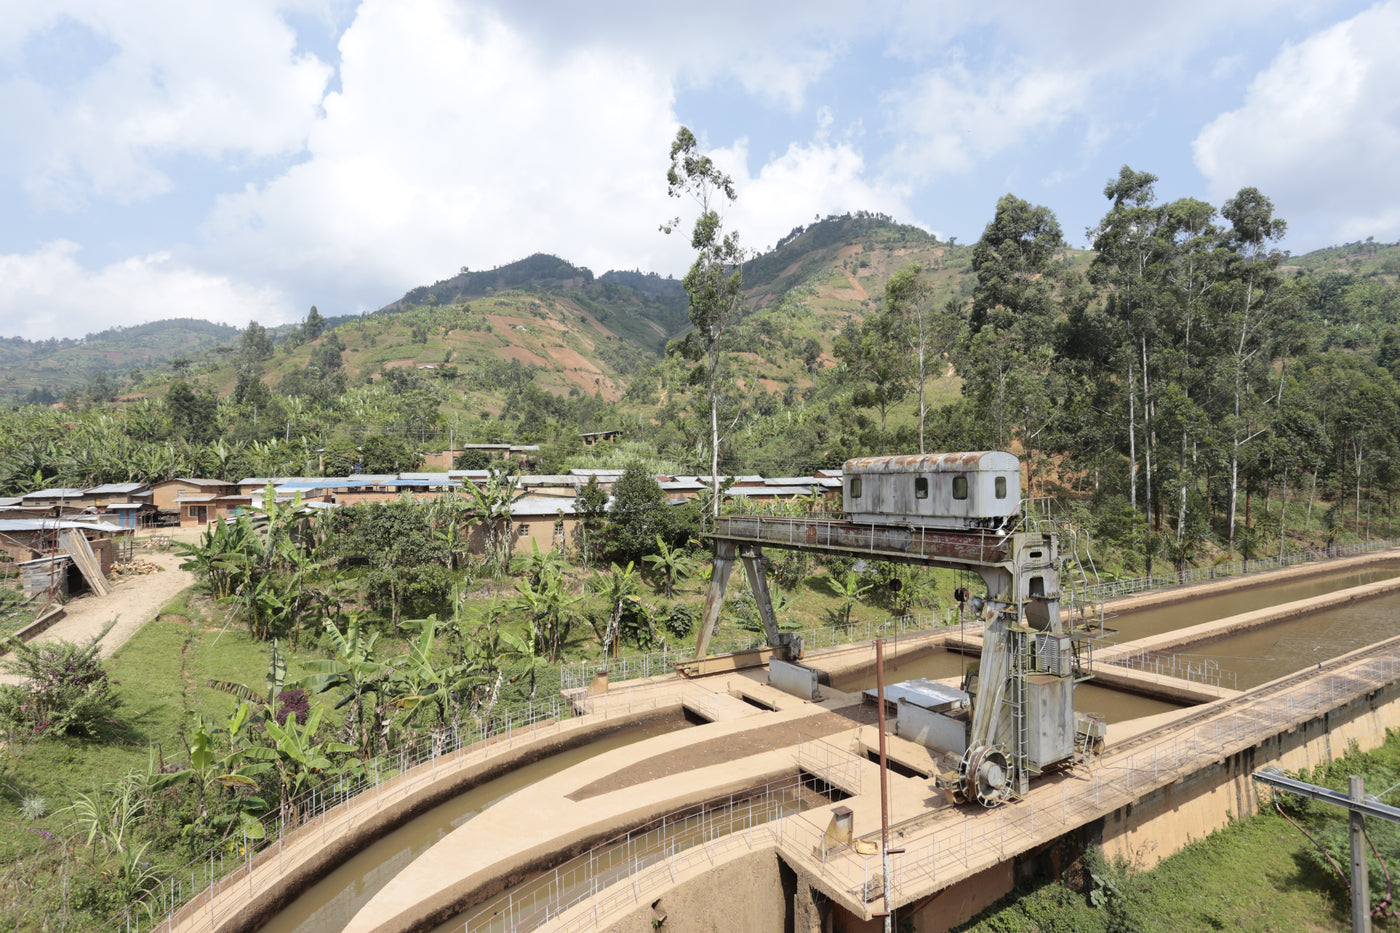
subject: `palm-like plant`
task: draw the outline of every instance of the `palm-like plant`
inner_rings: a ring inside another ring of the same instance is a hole
[[[831,620],[840,628],[848,628],[851,623],[851,614],[857,601],[871,588],[871,584],[861,582],[860,576],[855,571],[848,571],[844,580],[831,576],[827,577],[827,586],[842,600],[839,609],[830,615]]]
[[[699,562],[682,548],[673,548],[667,545],[663,538],[658,534],[656,540],[658,549],[656,553],[644,556],[644,561],[651,564],[662,579],[664,596],[668,599],[672,598],[675,583],[691,574]]]

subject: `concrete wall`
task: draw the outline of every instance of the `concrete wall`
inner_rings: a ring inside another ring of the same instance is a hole
[[[1102,844],[1107,855],[1125,857],[1141,868],[1149,868],[1188,845],[1227,825],[1232,819],[1257,813],[1260,807],[1259,786],[1249,777],[1256,769],[1271,764],[1292,772],[1343,756],[1352,741],[1363,751],[1383,745],[1387,729],[1400,725],[1400,685],[1392,685],[1311,720],[1148,795],[1135,804],[1118,810],[1103,821]]]
[[[791,872],[783,872],[782,862],[772,850],[747,853],[720,863],[709,870],[684,879],[654,902],[642,905],[623,919],[603,928],[608,933],[652,933],[657,929],[679,933],[783,933],[794,928],[789,922],[793,878]],[[661,915],[666,917],[659,927],[652,922]],[[797,930],[807,933],[810,927],[798,926]]]

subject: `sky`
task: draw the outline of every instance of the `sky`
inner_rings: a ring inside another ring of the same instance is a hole
[[[1297,253],[1356,240],[1400,241],[1400,0],[1182,0],[1166,5],[1097,0],[999,2],[775,0],[666,5],[642,0],[136,0],[0,0],[0,337],[68,337],[175,316],[267,325],[300,321],[314,304],[324,316],[371,312],[421,285],[545,252],[594,270],[637,269],[681,276],[693,258],[686,235],[659,231],[669,218],[694,219],[695,203],[666,197],[669,145],[683,124],[734,181],[738,197],[723,219],[750,250],[765,250],[796,226],[846,211],[877,211],[959,242],[975,242],[1005,193],[1051,208],[1074,247],[1105,213],[1104,185],[1125,165],[1158,175],[1158,198],[1198,197],[1219,206],[1245,185],[1260,188],[1289,227],[1279,247]]]

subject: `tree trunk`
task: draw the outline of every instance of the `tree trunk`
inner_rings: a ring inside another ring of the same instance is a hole
[[[1137,486],[1136,429],[1135,394],[1135,382],[1131,357],[1128,363],[1128,384],[1129,417],[1128,436],[1129,444],[1130,504],[1133,510],[1137,511]]]

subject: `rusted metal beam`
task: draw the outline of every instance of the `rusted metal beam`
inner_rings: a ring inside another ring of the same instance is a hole
[[[1012,535],[996,532],[960,532],[908,526],[859,523],[816,518],[781,518],[761,516],[722,516],[716,519],[712,537],[719,540],[808,551],[821,551],[859,558],[867,557],[959,569],[1003,563],[1011,558]]]

